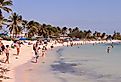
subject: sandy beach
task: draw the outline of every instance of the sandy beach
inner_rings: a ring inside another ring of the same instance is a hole
[[[44,58],[39,58],[39,59],[38,63],[34,63],[30,62],[30,61],[16,68],[16,75],[15,73],[16,78],[15,82],[35,82],[33,81],[40,82],[49,82],[50,80],[56,82],[60,82],[54,75],[51,71],[51,67],[50,67],[53,62],[57,60],[55,53],[56,55],[56,50],[58,49],[55,49],[51,51],[50,50],[48,51],[46,57]]]
[[[40,82],[47,82],[51,81],[56,82],[61,82],[61,80],[55,77],[55,75],[49,70],[53,70],[51,68],[52,63],[57,60],[56,53],[57,55],[57,50],[60,48],[62,48],[63,44],[54,44],[54,46],[55,48],[51,50],[50,47],[53,43],[54,42],[50,43],[49,43],[47,52],[46,57],[43,58],[39,57],[39,59],[38,63],[32,63],[31,61],[33,57],[32,46],[33,45],[26,45],[26,44],[21,46],[21,51],[19,57],[18,55],[18,59],[17,60],[15,55],[12,54],[16,53],[16,50],[15,49],[11,49],[10,54],[10,64],[7,64],[1,63],[1,66],[8,68],[11,71],[9,71],[4,75],[10,78],[8,79],[2,79],[2,82],[35,82],[33,81]],[[121,42],[119,41],[86,41],[86,43],[100,43],[104,42],[102,43],[108,42],[106,43],[117,42]],[[10,46],[12,43],[11,41],[7,42],[9,41],[1,41],[5,44],[9,44]],[[73,43],[83,43],[83,41],[76,41]],[[5,55],[1,55],[3,56],[0,56],[1,59],[4,59]],[[64,43],[65,46],[67,46],[67,43]],[[85,82],[84,80],[83,82]],[[58,47],[59,46],[61,47]]]

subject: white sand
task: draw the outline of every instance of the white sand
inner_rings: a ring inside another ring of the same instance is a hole
[[[16,68],[24,64],[27,65],[24,63],[30,62],[30,61],[33,56],[32,49],[32,45],[28,46],[29,45],[25,45],[21,46],[21,51],[19,57],[18,55],[18,59],[17,60],[15,55],[12,54],[16,54],[16,50],[15,49],[11,49],[10,54],[10,64],[5,64],[1,63],[3,67],[6,67],[11,70],[4,75],[11,77],[10,78],[12,79],[3,79],[3,82],[17,82],[16,79],[20,80],[20,78],[16,78],[17,73],[19,75],[23,73],[21,69],[19,72],[15,73],[17,72],[15,72]],[[49,71],[48,66],[52,64],[52,62],[56,60],[56,59],[57,58],[52,56],[56,56],[51,54],[55,54],[55,53],[51,51],[52,52],[48,52],[47,56],[45,57],[43,61],[47,62],[43,64],[39,64],[37,65],[42,65],[42,66],[39,71],[41,78],[42,76],[41,81],[40,80],[41,79],[36,76],[37,77],[34,77],[34,75],[35,76],[33,72],[33,77],[35,78],[32,79],[27,77],[30,77],[27,75],[26,74],[27,74],[30,72],[24,73],[25,75],[24,76],[26,76],[24,79],[23,77],[24,81],[24,82],[28,82],[30,81],[27,81],[27,78],[30,80],[31,80],[31,82],[35,81],[38,82],[48,82],[51,80],[53,82],[59,82],[58,79],[57,79],[52,75],[51,74]],[[101,42],[106,43],[117,42],[121,42],[121,41],[117,40],[112,40],[114,41],[76,41],[72,43],[83,43],[81,44],[86,43],[103,43]],[[54,44],[54,47],[61,46],[63,46],[63,44],[59,44],[58,42],[55,46],[54,42],[50,42],[52,43],[49,43],[48,47],[47,45],[48,49],[49,49],[52,44]],[[7,44],[11,45],[13,43],[10,41],[2,41],[5,45]],[[5,54],[0,56],[0,60],[3,59],[5,59]],[[34,68],[37,68],[38,69],[33,63],[33,67],[30,69]],[[67,45],[66,41],[64,44],[65,45]],[[39,81],[36,80],[39,79],[39,80]]]

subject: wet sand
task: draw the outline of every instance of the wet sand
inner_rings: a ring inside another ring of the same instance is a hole
[[[55,77],[55,75],[53,74],[51,66],[53,62],[57,60],[57,58],[55,54],[56,54],[56,50],[58,49],[54,49],[54,50],[49,51],[51,50],[49,50],[45,58],[43,58],[39,57],[39,59],[37,63],[33,63],[30,61],[14,69],[16,70],[15,73],[16,71],[15,77],[16,75],[15,80],[16,78],[15,82],[50,82],[48,81],[57,82],[61,82],[61,80]]]

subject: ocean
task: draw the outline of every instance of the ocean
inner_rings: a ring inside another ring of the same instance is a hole
[[[79,45],[71,47],[62,47],[58,49],[56,54],[58,59],[56,61],[55,60],[51,66],[53,72],[56,78],[60,79],[63,82],[121,82],[121,44],[119,43],[115,43],[114,45],[113,43],[113,48],[110,48],[110,52],[108,54],[107,52],[107,48],[111,45],[109,44],[97,44],[93,45],[91,44]]]

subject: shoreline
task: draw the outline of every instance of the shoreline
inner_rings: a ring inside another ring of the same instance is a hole
[[[35,82],[33,81],[40,82],[49,82],[50,80],[54,82],[61,82],[57,77],[56,79],[53,73],[52,74],[52,70],[51,66],[53,63],[53,62],[57,60],[57,56],[54,54],[57,54],[57,50],[61,48],[61,47],[56,48],[58,49],[48,50],[45,58],[43,59],[39,57],[39,58],[37,63],[33,63],[29,61],[26,63],[22,65],[15,68],[16,75],[15,73],[16,78],[15,82]]]
[[[6,63],[5,65],[10,71],[6,73],[8,74],[5,74],[11,78],[12,79],[9,79],[5,80],[7,79],[2,79],[3,82],[17,82],[20,80],[16,80],[21,78],[16,78],[16,74],[20,75],[19,74],[22,72],[19,70],[21,72],[19,72],[15,70],[23,65],[26,67],[26,63],[28,65],[27,63],[32,63],[30,61],[33,56],[31,55],[32,53],[31,47],[33,46],[26,46],[26,45],[21,48],[24,48],[20,50],[22,50],[21,53],[22,51],[21,55],[20,55],[18,60],[15,59],[15,56],[12,56],[10,61],[12,62],[8,65]],[[89,44],[92,43],[90,44],[97,43],[110,43],[114,42],[118,43],[121,42],[120,40],[115,40],[111,41],[86,41],[84,42],[86,43],[82,43],[85,41],[78,41],[72,42],[74,43],[78,43],[81,44],[79,43],[85,44]],[[50,55],[50,53],[48,52],[55,52],[53,50],[49,50],[51,51],[47,51],[47,55],[48,57],[45,57],[45,61],[49,61],[49,58],[48,60],[49,57],[51,58]],[[63,45],[61,44],[57,44],[55,45],[54,43],[54,48],[58,48],[56,47],[58,46],[62,47]],[[11,42],[8,43],[8,41],[3,41],[3,43],[8,44],[10,44]],[[32,66],[34,67],[35,65],[34,64],[38,65],[40,64],[38,62],[38,64],[35,63],[31,65]],[[48,49],[49,47],[50,49],[50,47],[52,43],[49,43]],[[66,43],[64,43],[64,47],[65,46],[68,44]],[[47,72],[47,67],[46,67],[44,68],[43,69],[43,70],[46,69]],[[52,55],[53,57],[56,55]],[[14,50],[12,53],[15,52]],[[51,59],[52,60],[50,61],[55,61],[53,60]],[[41,65],[42,65],[41,63],[40,66]],[[47,64],[46,66],[48,66]],[[31,70],[30,68],[29,70]],[[30,52],[27,52],[28,51]]]

